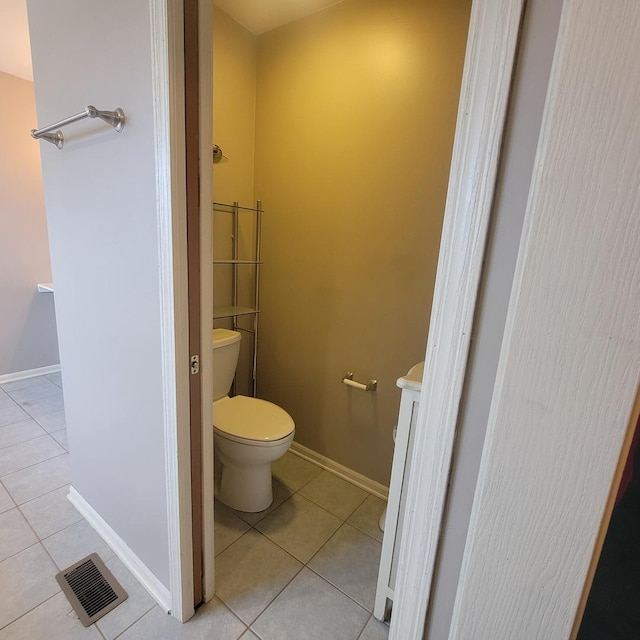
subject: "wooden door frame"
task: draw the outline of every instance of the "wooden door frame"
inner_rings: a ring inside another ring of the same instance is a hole
[[[185,11],[185,65],[187,218],[189,289],[189,332],[190,354],[197,354],[200,360],[199,373],[190,375],[191,478],[194,602],[195,607],[207,601],[213,596],[213,559],[214,555],[213,534],[214,499],[213,482],[212,367],[211,331],[213,327],[212,232],[211,204],[212,200],[212,52],[213,10],[211,2],[204,0],[183,0]],[[188,100],[193,95],[197,100]]]
[[[416,640],[421,639],[445,496],[454,435],[467,360],[507,106],[524,0],[473,0],[450,179],[431,318],[422,395],[409,484],[390,640]],[[184,133],[184,64],[182,0],[149,0],[154,17],[152,39],[154,46],[154,93],[156,97],[157,153],[167,161],[158,168],[159,216],[165,232],[159,251],[161,266],[166,273],[163,290],[165,388],[176,412],[166,416],[165,431],[170,547],[172,614],[185,621],[193,614],[193,594],[190,460],[188,418],[188,358],[187,301],[186,272]],[[211,403],[206,391],[211,387],[211,349],[207,347],[208,328],[212,323],[212,277],[207,259],[211,257],[209,210],[203,204],[201,221],[202,301],[202,343],[201,347],[203,458],[204,585],[205,601],[214,594],[213,521],[213,478],[213,433],[204,425],[211,424]],[[201,25],[200,80],[201,96],[202,158],[211,147],[211,101],[211,9],[201,0],[199,10],[210,17]],[[210,178],[201,180],[201,203],[211,201],[211,182]]]
[[[151,22],[156,168],[159,238],[158,254],[161,277],[161,350],[165,403],[164,422],[170,578],[170,613],[181,621],[187,621],[194,614],[194,588],[190,408],[188,264],[187,237],[185,134],[184,38],[184,8],[182,0],[149,0]],[[212,193],[211,172],[203,170],[200,176],[200,260],[201,268],[200,341],[202,484],[202,530],[203,598],[207,602],[213,595],[213,484],[206,479],[213,476],[213,437],[211,415],[212,374],[210,340],[213,314],[210,234],[211,228],[210,202]],[[212,9],[206,0],[199,0],[199,22],[200,156],[202,163],[212,156],[211,28]]]
[[[201,169],[200,176],[200,251],[201,271],[200,275],[201,327],[200,371],[202,390],[202,428],[201,445],[202,449],[203,543],[203,598],[206,603],[213,597],[215,591],[214,574],[214,450],[213,417],[213,350],[211,344],[213,325],[213,247],[212,243],[213,229],[212,207],[213,197],[213,166],[212,162],[213,144],[213,3],[209,0],[199,0],[199,22],[200,146]]]
[[[199,0],[183,0],[184,32],[185,130],[185,164],[187,223],[187,250],[189,329],[189,355],[198,358],[197,371],[190,370],[190,428],[192,537],[193,575],[193,603],[196,608],[203,602],[203,509],[202,396],[201,377],[199,369],[199,360],[202,349],[201,339],[200,276],[201,269],[200,244],[200,155],[199,134],[200,130],[199,17]]]

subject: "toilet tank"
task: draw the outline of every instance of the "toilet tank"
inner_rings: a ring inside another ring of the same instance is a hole
[[[240,347],[241,333],[226,329],[214,329],[212,333],[212,346],[214,350],[213,359],[213,398],[214,402],[228,394],[233,381],[240,351]]]

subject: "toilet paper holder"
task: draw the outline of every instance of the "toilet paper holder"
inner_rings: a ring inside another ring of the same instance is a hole
[[[372,379],[367,383],[361,383],[353,380],[354,372],[347,372],[341,380],[342,383],[348,386],[358,389],[368,391],[377,391],[377,380]]]

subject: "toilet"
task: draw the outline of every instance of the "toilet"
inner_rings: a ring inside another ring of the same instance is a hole
[[[213,415],[215,450],[221,464],[220,481],[216,496],[223,504],[244,512],[258,512],[267,508],[273,500],[272,488],[271,463],[280,458],[289,449],[295,433],[295,423],[286,411],[274,404],[260,399],[239,395],[228,397],[234,377],[240,350],[241,333],[225,329],[213,329],[212,346],[215,351],[213,365]]]

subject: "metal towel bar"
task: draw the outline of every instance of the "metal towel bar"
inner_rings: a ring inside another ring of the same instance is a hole
[[[74,122],[87,118],[99,118],[113,127],[118,132],[122,131],[125,123],[125,115],[122,109],[118,108],[114,111],[105,111],[96,109],[93,105],[88,105],[85,110],[79,113],[40,129],[34,129],[30,132],[32,137],[38,139],[40,138],[56,145],[58,149],[62,149],[64,144],[64,136],[60,130],[51,133],[54,129],[58,129]]]

